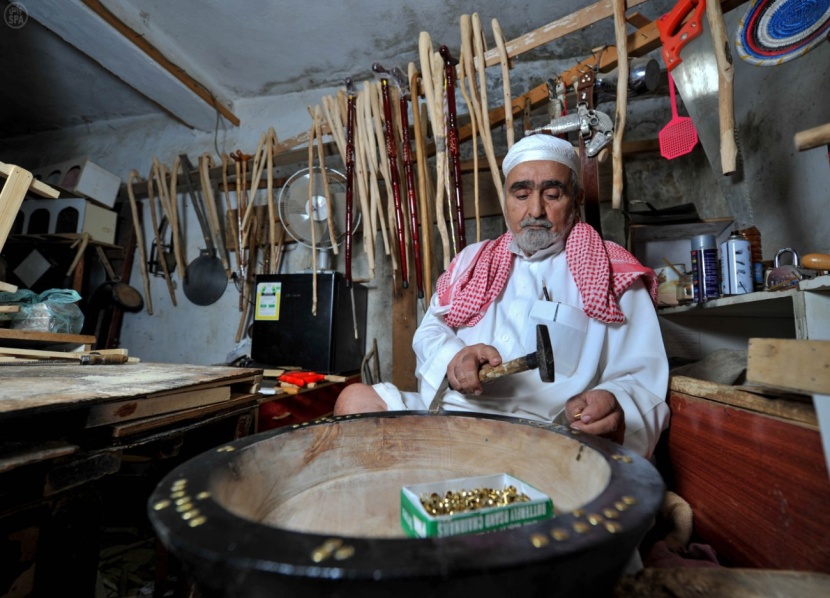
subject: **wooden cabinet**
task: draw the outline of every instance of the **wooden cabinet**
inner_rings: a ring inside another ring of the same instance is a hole
[[[360,380],[359,374],[347,378],[346,382],[330,383],[324,383],[314,388],[304,389],[294,395],[283,393],[263,397],[263,402],[259,405],[257,431],[265,431],[291,425],[299,424],[332,414],[335,402],[341,391],[348,385]]]
[[[741,389],[682,377],[672,379],[669,402],[672,412],[667,447],[671,468],[669,486],[690,503],[694,514],[694,530],[700,540],[713,546],[723,564],[738,567],[830,572],[830,541],[826,538],[830,524],[830,480],[814,411],[809,400],[789,400],[783,397],[763,397]]]

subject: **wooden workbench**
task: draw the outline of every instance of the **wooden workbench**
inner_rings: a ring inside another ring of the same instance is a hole
[[[0,575],[0,596],[7,595],[11,586],[15,595],[62,595],[67,589],[78,595],[94,595],[104,514],[116,509],[133,522],[145,521],[146,498],[158,478],[183,461],[219,444],[255,432],[262,370],[176,364],[130,363],[121,365],[48,365],[0,366],[0,554],[17,556],[15,563],[5,559],[0,565],[9,575]],[[138,492],[127,491],[114,482],[134,462],[146,463]]]

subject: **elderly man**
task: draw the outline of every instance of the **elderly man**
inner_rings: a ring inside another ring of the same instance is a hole
[[[413,347],[417,357],[418,393],[401,393],[392,384],[350,385],[340,395],[334,410],[337,415],[359,412],[427,409],[446,376],[450,388],[440,398],[444,409],[505,415],[559,423],[613,440],[649,457],[668,421],[668,408],[664,401],[668,380],[668,365],[653,301],[657,286],[653,274],[619,245],[603,241],[592,227],[579,221],[579,159],[570,142],[541,133],[523,138],[512,147],[504,159],[506,233],[497,239],[468,246],[455,257],[449,269],[439,278],[430,306],[413,338]],[[548,326],[555,357],[555,382],[547,383],[533,370],[506,376],[483,385],[477,374],[483,364],[498,365],[536,350],[535,329],[540,322]]]

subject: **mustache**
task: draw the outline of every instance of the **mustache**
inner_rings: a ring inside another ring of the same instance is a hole
[[[538,227],[543,227],[549,229],[553,228],[553,223],[546,219],[539,219],[528,216],[522,220],[519,224],[521,228],[525,228],[533,226]]]

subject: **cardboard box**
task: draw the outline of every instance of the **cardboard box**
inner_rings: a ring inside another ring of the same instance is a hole
[[[71,196],[80,196],[91,200],[105,207],[110,208],[114,206],[121,182],[121,178],[93,163],[88,158],[83,157],[33,170],[33,175],[37,178]]]
[[[22,230],[22,234],[80,234],[85,232],[98,242],[114,244],[117,224],[117,213],[82,198],[62,198],[64,199],[41,200],[25,199],[21,205],[20,212],[24,215]]]
[[[442,537],[491,531],[513,527],[550,518],[554,515],[554,507],[550,497],[524,482],[505,473],[493,475],[454,479],[438,482],[412,485],[403,487],[401,491],[401,525],[408,537]],[[465,511],[450,515],[434,516],[428,513],[421,501],[421,496],[435,494],[442,496],[449,492],[487,488],[497,490],[503,490],[509,486],[514,486],[520,495],[525,494],[529,500],[505,505]]]

